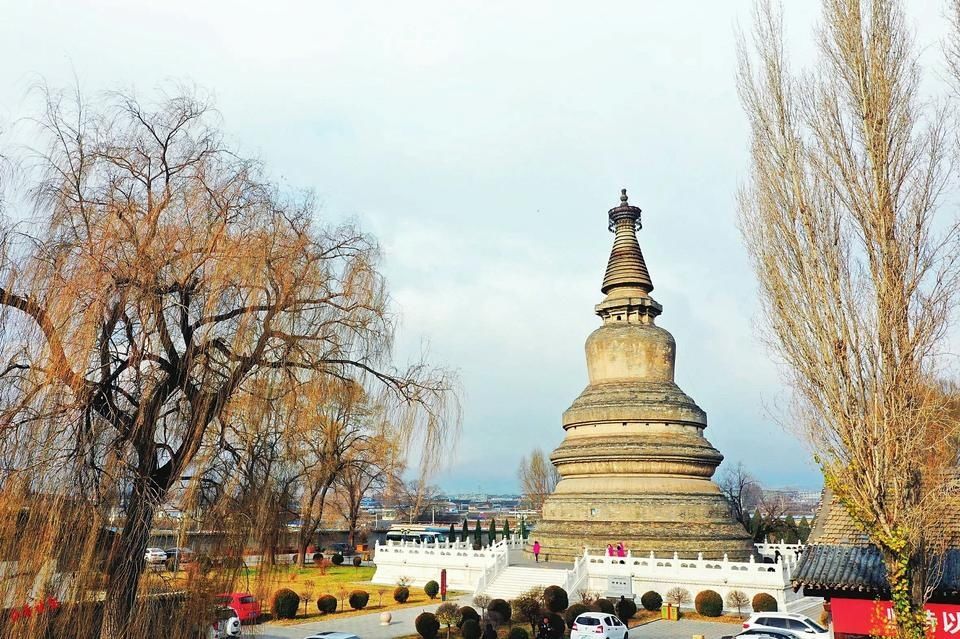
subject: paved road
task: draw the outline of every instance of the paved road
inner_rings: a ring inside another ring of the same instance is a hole
[[[439,601],[437,604],[404,608],[391,611],[393,618],[390,626],[380,626],[379,612],[325,621],[321,621],[283,627],[271,625],[252,626],[245,628],[245,636],[257,637],[263,639],[302,639],[313,633],[323,631],[340,631],[353,633],[364,639],[390,639],[416,633],[414,622],[417,615],[424,611],[433,611],[438,607]],[[451,600],[465,606],[466,601]]]
[[[689,639],[694,635],[702,635],[707,639],[718,639],[723,636],[734,635],[742,629],[739,625],[735,624],[706,622],[685,620],[677,621],[656,621],[630,630],[629,634],[631,638],[644,639]]]
[[[245,628],[245,636],[257,637],[263,639],[302,639],[313,633],[323,631],[348,631],[356,634],[362,639],[392,639],[415,633],[414,620],[422,611],[434,611],[440,603],[427,606],[406,608],[392,611],[393,619],[389,626],[380,626],[379,613],[374,613],[284,627],[269,625],[253,626]],[[694,635],[704,635],[705,639],[714,639],[735,634],[741,630],[740,625],[687,620],[674,621],[656,621],[633,629],[629,632],[631,639],[689,639]],[[803,613],[816,618],[811,612],[818,609],[819,603],[815,603]],[[468,597],[464,598],[456,602],[460,605],[466,605]]]
[[[424,610],[434,610],[436,605],[431,606],[408,608],[394,611],[393,622],[388,626],[380,626],[379,621],[379,614],[362,615],[336,620],[309,623],[296,626],[281,627],[265,625],[251,627],[248,634],[263,639],[302,639],[315,632],[324,631],[348,631],[356,634],[363,639],[390,639],[416,633],[413,622],[417,615]],[[707,639],[719,639],[723,636],[735,634],[740,628],[734,624],[728,624],[681,620],[676,622],[658,621],[630,630],[630,638],[645,639],[688,639],[696,634],[702,634]]]

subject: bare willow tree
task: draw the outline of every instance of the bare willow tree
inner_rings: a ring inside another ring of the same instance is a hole
[[[299,491],[297,558],[299,565],[304,565],[307,548],[320,528],[330,491],[350,464],[354,451],[367,446],[375,435],[371,405],[362,386],[351,381],[335,381],[311,385],[295,398],[295,404],[285,411],[291,421],[290,436],[297,441],[297,450],[292,459],[298,470],[297,486]]]
[[[957,290],[958,233],[956,221],[939,215],[941,198],[952,173],[952,123],[945,108],[920,96],[921,69],[900,5],[893,0],[824,0],[817,67],[800,76],[788,69],[778,12],[762,1],[756,13],[753,51],[741,40],[739,87],[751,129],[752,174],[740,197],[743,235],[757,275],[771,348],[781,360],[796,397],[794,419],[812,445],[828,486],[879,550],[885,563],[900,636],[921,639],[927,628],[923,606],[937,582],[944,541],[941,526],[949,500],[945,477],[955,456],[946,454],[947,442],[958,426],[937,383],[944,336]]]
[[[541,449],[535,448],[528,457],[522,457],[519,466],[519,476],[522,493],[529,501],[533,509],[540,511],[546,498],[552,493],[560,478],[556,468]]]
[[[226,415],[240,405],[265,411],[315,379],[361,379],[387,389],[408,432],[418,431],[434,448],[458,427],[451,376],[420,361],[396,371],[390,358],[393,327],[374,241],[352,226],[319,226],[310,199],[286,197],[262,177],[259,167],[225,147],[206,102],[190,94],[174,95],[152,106],[124,94],[89,103],[48,93],[40,127],[32,219],[4,225],[0,269],[0,328],[4,363],[0,396],[5,496],[34,516],[47,511],[47,525],[57,533],[71,525],[78,554],[87,558],[74,573],[103,572],[101,637],[112,639],[157,632],[136,602],[154,517],[175,486],[236,450],[236,433]],[[40,507],[39,495],[55,495],[73,506],[63,514]],[[7,550],[24,563],[45,546],[39,542]],[[115,511],[121,524],[105,546],[98,538]],[[168,621],[162,628],[166,636],[187,636],[189,626]],[[74,600],[97,598],[94,585],[74,596]],[[2,534],[22,539],[23,532],[6,525]],[[241,437],[249,437],[255,425],[247,423]],[[92,530],[85,541],[77,531]]]

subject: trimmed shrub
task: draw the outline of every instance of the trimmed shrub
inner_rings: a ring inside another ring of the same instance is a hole
[[[574,603],[567,608],[563,615],[567,627],[572,629],[572,627],[577,617],[586,612],[590,612],[590,607],[582,603]]]
[[[366,607],[369,601],[369,593],[363,590],[355,590],[350,593],[348,600],[352,609],[357,610],[361,610]]]
[[[337,566],[343,565],[344,561],[344,556],[340,553],[334,553],[331,558],[332,563]]]
[[[353,557],[352,562],[353,566],[359,568],[362,564],[362,557],[359,555],[357,555]]]
[[[459,609],[461,620],[459,626],[462,628],[466,622],[471,619],[475,620],[479,623],[481,618],[479,614],[473,607],[469,606],[464,606]]]
[[[512,610],[510,604],[504,600],[499,598],[491,600],[487,609],[489,615],[494,616],[494,620],[498,625],[501,624],[507,623],[511,620]]]
[[[435,580],[430,580],[425,584],[424,589],[425,594],[432,600],[438,595],[439,591],[439,585]]]
[[[622,596],[619,601],[616,602],[615,608],[617,617],[625,624],[637,613],[637,605],[632,599],[628,599]]]
[[[338,601],[335,596],[328,594],[323,594],[317,598],[316,604],[318,609],[321,613],[328,614],[336,612],[338,605]]]
[[[406,602],[409,598],[409,588],[406,586],[399,586],[394,589],[393,594],[393,599],[398,603],[402,604]]]
[[[435,639],[440,629],[440,624],[435,615],[429,612],[423,612],[415,618],[415,627],[418,633],[424,639]]]
[[[462,639],[481,639],[482,631],[480,625],[479,620],[471,618],[464,621],[461,626],[461,635]]]
[[[719,593],[710,589],[699,592],[695,599],[695,608],[697,613],[707,617],[719,617],[723,611],[723,600]]]
[[[663,600],[660,594],[654,591],[647,591],[641,598],[641,604],[646,611],[656,611],[661,609]]]
[[[609,599],[601,597],[594,602],[593,607],[596,611],[611,615],[615,614],[615,608],[613,604]]]
[[[530,639],[530,636],[527,630],[521,627],[514,627],[510,629],[506,639]]]
[[[544,590],[543,597],[545,607],[551,612],[558,613],[566,610],[569,605],[568,596],[567,592],[560,586],[553,585],[548,587]]]
[[[778,605],[776,599],[772,596],[766,593],[759,593],[753,597],[752,604],[754,612],[776,612],[778,609]]]
[[[439,605],[434,614],[442,626],[446,626],[448,635],[452,626],[459,626],[462,619],[457,605],[452,602],[446,602]]]
[[[279,619],[292,619],[296,616],[300,603],[300,596],[292,590],[284,588],[274,592],[271,604],[271,610],[274,618]]]

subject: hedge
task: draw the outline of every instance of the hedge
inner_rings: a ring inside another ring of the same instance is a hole
[[[654,591],[647,591],[641,598],[641,604],[645,610],[652,611],[656,611],[661,609],[663,600],[660,594]]]
[[[772,596],[766,593],[759,593],[752,599],[752,607],[755,612],[776,612],[778,609],[778,605],[776,599]]]
[[[335,596],[328,594],[323,594],[317,598],[316,604],[318,609],[321,613],[328,614],[336,612],[338,605],[338,601]]]
[[[361,610],[366,607],[369,601],[369,593],[362,590],[355,590],[350,593],[348,601],[352,609],[357,610]]]
[[[723,601],[721,595],[715,591],[707,589],[698,593],[695,599],[695,608],[698,614],[708,617],[719,617],[723,611]]]
[[[545,606],[550,612],[559,613],[567,609],[569,605],[568,596],[567,592],[560,586],[553,585],[548,587],[544,590],[543,597]]]
[[[300,603],[300,597],[294,591],[284,588],[275,592],[272,599],[271,611],[275,619],[292,619],[296,616]]]
[[[424,612],[415,618],[415,627],[417,631],[423,639],[434,639],[436,638],[441,626],[435,615],[429,612]]]

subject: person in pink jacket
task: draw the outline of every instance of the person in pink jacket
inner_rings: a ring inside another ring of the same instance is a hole
[[[624,544],[622,542],[617,544],[617,556],[620,557],[624,557],[626,556],[626,552]]]
[[[612,557],[614,556],[614,549],[612,545],[613,544],[608,544],[607,549],[607,556]]]
[[[535,561],[538,562],[539,560],[539,556],[541,549],[541,547],[539,541],[535,541],[532,547],[532,550],[535,557]]]

